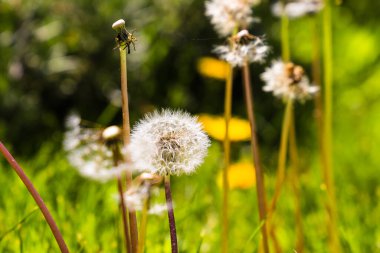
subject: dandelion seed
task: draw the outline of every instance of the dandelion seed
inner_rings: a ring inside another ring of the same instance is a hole
[[[203,131],[201,124],[197,122],[196,118],[191,116],[187,113],[179,111],[163,110],[160,112],[156,112],[149,114],[142,120],[137,125],[132,131],[130,144],[128,148],[129,154],[135,168],[142,171],[146,171],[163,176],[168,175],[178,175],[192,173],[202,163],[207,151],[209,144],[209,140],[207,136]]]
[[[318,13],[323,7],[323,1],[321,0],[297,0],[299,1],[294,1],[287,3],[284,8],[284,4],[280,1],[276,3],[272,6],[272,12],[275,16],[279,17],[283,15],[284,14],[290,18],[296,18],[301,17],[307,15]]]
[[[220,59],[222,59],[228,62],[234,67],[242,67],[246,62],[250,63],[255,62],[263,62],[270,48],[263,42],[263,40],[253,35],[249,34],[247,30],[241,30],[238,34],[234,36],[229,39],[230,41],[229,45],[223,45],[215,47],[213,51],[214,52],[219,55]]]
[[[252,11],[251,7],[259,3],[259,0],[213,0],[205,2],[206,10],[205,15],[209,17],[213,26],[220,36],[225,37],[231,35],[236,28],[248,27],[251,23],[258,20],[252,17]]]
[[[261,79],[267,84],[263,88],[264,91],[269,92],[273,92],[274,95],[281,98],[286,99],[300,100],[301,102],[311,97],[318,92],[319,88],[316,86],[310,84],[309,79],[305,76],[304,71],[302,67],[291,63],[285,63],[279,60],[273,62],[271,68],[266,68],[265,72],[261,75]]]
[[[67,130],[65,133],[63,145],[64,149],[67,153],[68,159],[71,165],[77,169],[81,175],[98,181],[104,182],[117,177],[129,168],[125,162],[120,162],[115,166],[114,155],[112,148],[112,145],[117,145],[121,144],[121,131],[118,127],[114,126],[105,129],[87,128],[80,127],[81,118],[77,115],[70,115],[67,120],[66,124]],[[120,160],[125,152],[125,149],[121,149]]]

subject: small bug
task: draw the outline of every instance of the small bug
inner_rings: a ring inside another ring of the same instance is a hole
[[[117,21],[112,25],[112,28],[118,32],[116,37],[115,38],[115,39],[117,46],[116,48],[124,47],[121,49],[125,50],[124,49],[128,48],[128,54],[130,54],[130,45],[132,44],[135,51],[135,43],[137,40],[135,36],[134,38],[133,32],[135,31],[132,31],[132,33],[128,32],[125,27],[125,21],[122,19],[121,19]]]
[[[137,40],[135,36],[133,34],[134,31],[131,32],[133,33],[128,32],[124,27],[120,29],[120,30],[115,38],[116,44],[117,42],[117,47],[123,47],[122,49],[128,48],[128,54],[130,54],[130,45],[132,44],[135,51],[135,43]]]

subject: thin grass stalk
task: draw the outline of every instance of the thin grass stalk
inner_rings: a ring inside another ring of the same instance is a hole
[[[328,228],[329,229],[328,233],[330,237],[330,252],[337,253],[341,252],[341,248],[339,238],[337,226],[337,214],[335,190],[333,174],[332,149],[332,81],[333,76],[332,47],[332,32],[331,9],[331,5],[329,0],[324,0],[323,17],[323,59],[324,81],[324,107],[323,134],[323,146],[324,146],[322,155],[325,156],[325,166],[323,166],[323,173],[327,194],[327,205],[329,217]]]
[[[225,135],[223,143],[224,151],[224,157],[223,180],[223,193],[222,216],[222,253],[228,253],[228,235],[229,221],[228,214],[229,216],[228,207],[228,202],[229,204],[228,197],[229,188],[228,175],[228,168],[230,164],[230,150],[229,127],[229,123],[231,118],[232,102],[233,75],[233,70],[232,66],[229,66],[226,82],[225,91],[224,111],[225,127]]]
[[[171,245],[171,252],[174,253],[178,253],[178,244],[177,240],[176,227],[172,199],[170,183],[170,175],[166,175],[164,178],[165,191],[166,201],[168,213],[169,227],[170,231]]]
[[[120,56],[121,80],[122,107],[123,129],[123,137],[124,145],[127,146],[130,141],[130,132],[129,109],[128,97],[127,80],[127,56],[125,47],[119,46]],[[132,249],[132,253],[137,253],[138,249],[138,234],[136,212],[133,210],[128,209],[129,216],[130,234]],[[131,171],[127,171],[126,176],[127,185],[127,189],[129,188],[132,182],[132,175]],[[126,159],[128,160],[128,156]]]
[[[301,198],[300,195],[300,184],[299,177],[300,179],[298,148],[297,150],[296,130],[295,128],[294,111],[291,116],[290,130],[289,135],[289,150],[291,161],[292,166],[290,180],[292,188],[294,193],[295,203],[295,211],[296,233],[296,252],[300,253],[304,252],[304,240],[302,220]]]
[[[290,123],[289,127],[290,131],[289,136],[290,156],[291,156],[293,174],[290,178],[293,188],[296,205],[295,207],[296,229],[297,230],[296,237],[296,246],[299,252],[303,252],[303,237],[302,220],[300,206],[300,195],[297,191],[299,183],[298,180],[299,175],[298,174],[299,170],[298,165],[298,154],[297,150],[295,129],[294,114],[293,107],[290,113]],[[289,19],[285,12],[285,8],[284,8],[281,19],[281,38],[282,54],[282,58],[284,62],[290,62],[290,50]],[[286,2],[285,0],[282,0],[282,4],[285,6]],[[284,155],[286,160],[286,149]],[[284,165],[284,170],[286,161],[283,161]],[[275,234],[274,230],[272,234]]]
[[[285,112],[283,120],[281,134],[280,147],[278,161],[278,165],[276,179],[274,194],[272,199],[268,213],[269,218],[272,216],[276,208],[276,205],[281,192],[285,177],[286,161],[289,133],[291,124],[291,120],[293,111],[293,101],[289,98],[286,103]]]
[[[293,110],[293,101],[289,98],[286,104],[281,133],[280,146],[278,161],[278,165],[276,179],[274,194],[268,212],[268,229],[270,232],[271,237],[274,244],[276,253],[281,253],[282,251],[280,246],[277,240],[273,218],[276,207],[277,202],[281,192],[285,177],[286,160],[288,143],[290,126],[291,125],[291,121]]]
[[[290,52],[289,33],[289,19],[285,12],[285,8],[286,2],[285,0],[282,0],[283,10],[283,12],[281,16],[281,45],[282,59],[285,63],[286,62],[290,61]]]
[[[256,177],[256,184],[258,204],[260,222],[263,222],[263,226],[261,227],[262,239],[262,244],[264,253],[269,253],[269,249],[267,229],[266,218],[267,220],[266,203],[266,199],[264,179],[263,171],[262,171],[259,153],[259,148],[256,133],[256,126],[254,110],[254,103],[252,95],[250,74],[248,61],[246,61],[243,67],[243,84],[245,96],[246,109],[248,115],[248,119],[250,123],[251,133],[251,147]]]
[[[317,86],[318,86],[320,91],[322,91],[321,86],[321,60],[320,55],[321,51],[320,44],[321,43],[320,34],[319,23],[317,18],[314,18],[312,25],[313,34],[312,49],[312,83]],[[320,153],[323,154],[323,113],[323,103],[322,99],[321,92],[317,92],[314,97],[315,110],[314,112],[316,121],[318,138],[318,142],[320,150]],[[325,158],[322,154],[321,157],[321,164],[323,167],[326,163],[323,159]]]
[[[69,250],[62,236],[62,235],[53,218],[45,204],[42,198],[30,180],[26,175],[15,159],[6,148],[0,140],[0,151],[22,181],[32,196],[42,213],[51,230],[62,253],[69,253]]]
[[[139,244],[138,249],[138,253],[144,253],[145,241],[147,229],[148,213],[150,205],[150,185],[147,187],[149,187],[147,191],[148,192],[148,196],[145,198],[142,211],[141,211],[140,230]]]

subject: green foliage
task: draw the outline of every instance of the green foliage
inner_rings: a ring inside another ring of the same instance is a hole
[[[72,252],[121,252],[123,248],[118,206],[115,200],[116,186],[114,182],[101,184],[84,179],[68,164],[61,147],[64,117],[71,111],[77,110],[88,120],[104,123],[120,123],[119,107],[110,97],[119,87],[119,61],[111,25],[116,19],[126,18],[128,31],[136,29],[137,47],[128,57],[128,74],[132,123],[151,107],[179,107],[194,112],[222,113],[224,88],[221,82],[201,77],[196,71],[196,59],[210,54],[212,46],[221,42],[204,16],[204,0],[148,0],[110,1],[66,0],[42,1],[0,1],[0,139],[10,145],[17,157],[23,157],[22,165],[49,207]],[[334,169],[338,204],[340,237],[344,252],[379,252],[380,230],[377,223],[380,219],[380,174],[378,170],[380,134],[380,87],[380,52],[377,45],[380,38],[378,11],[380,7],[379,1],[364,1],[344,0],[342,5],[333,7],[333,77]],[[218,252],[220,248],[220,224],[221,192],[215,180],[222,166],[222,152],[219,143],[214,143],[205,164],[194,175],[172,179],[180,252]],[[0,252],[58,252],[58,248],[46,223],[26,189],[4,159],[0,158]],[[307,252],[327,252],[326,216],[325,205],[326,193],[321,177],[315,125],[312,120],[312,102],[296,108],[297,132],[303,173],[300,178],[303,222]],[[279,101],[262,92],[262,83],[258,77],[266,65],[252,67],[253,85],[259,137],[269,196],[273,193],[277,154],[283,106]],[[255,188],[248,190],[232,190],[230,194],[230,223],[231,252],[256,252],[259,234],[254,233],[259,226]],[[321,45],[320,16],[290,20],[291,54],[295,62],[303,64],[310,77],[313,43]],[[290,186],[286,185],[278,204],[278,213],[283,214],[275,218],[280,243],[284,246],[284,252],[292,252],[295,244],[294,197]],[[270,15],[268,1],[264,1],[254,13],[263,20],[252,28],[254,34],[265,35],[272,49],[271,60],[280,56],[280,21]],[[170,244],[166,214],[149,216],[146,252],[168,252]],[[236,72],[233,103],[234,113],[245,117],[240,74]],[[249,158],[250,153],[248,144],[237,144],[233,159]],[[163,203],[164,195],[161,189],[154,202]]]

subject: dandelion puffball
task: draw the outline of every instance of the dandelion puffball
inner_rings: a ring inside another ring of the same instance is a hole
[[[187,113],[181,111],[163,110],[146,115],[132,130],[130,143],[128,147],[128,153],[135,169],[141,171],[145,171],[163,176],[168,175],[179,175],[192,173],[203,161],[207,153],[210,142],[208,137],[203,130],[201,125],[196,118]]]
[[[265,72],[261,74],[261,79],[266,83],[262,90],[268,92],[272,92],[275,96],[280,97],[286,100],[287,99],[298,100],[302,102],[310,98],[318,92],[319,88],[317,86],[310,84],[309,80],[305,74],[303,68],[290,62],[284,62],[280,60],[275,60],[277,61],[273,61],[271,67],[266,68]]]
[[[67,154],[68,161],[73,167],[77,169],[80,174],[85,177],[102,182],[104,182],[116,178],[129,169],[126,162],[120,161],[116,165],[114,161],[114,156],[110,145],[119,145],[116,143],[121,142],[121,130],[116,126],[112,126],[105,129],[104,130],[92,128],[84,128],[80,126],[81,118],[77,115],[74,114],[69,116],[66,123],[67,131],[65,132],[63,146]],[[123,156],[125,150],[121,149],[122,154]]]

